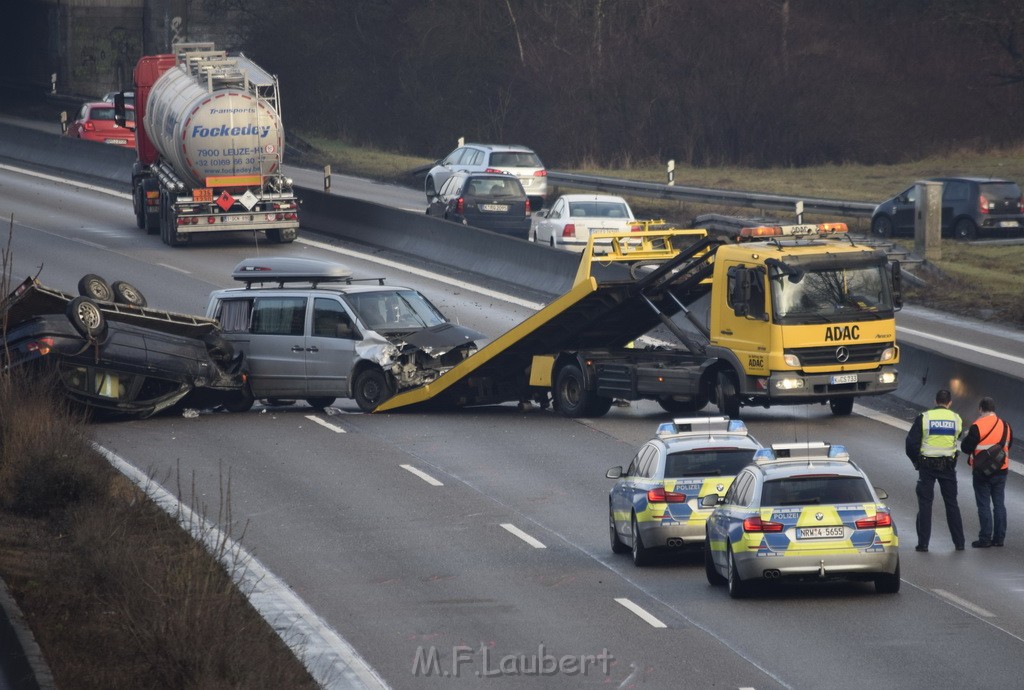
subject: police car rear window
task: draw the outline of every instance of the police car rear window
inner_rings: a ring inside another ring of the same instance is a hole
[[[714,476],[734,476],[745,466],[752,462],[754,451],[750,449],[702,449],[694,451],[678,452],[668,454],[666,462],[665,478],[672,478]]]
[[[871,491],[865,480],[860,477],[793,477],[766,481],[762,491],[761,506],[770,506],[827,504],[848,503],[864,503],[873,501]]]

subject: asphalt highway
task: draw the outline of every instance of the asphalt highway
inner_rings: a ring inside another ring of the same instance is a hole
[[[916,411],[894,402],[863,401],[849,418],[833,418],[824,406],[743,410],[743,417],[760,442],[822,440],[845,444],[876,485],[887,490],[901,536],[903,589],[896,595],[876,595],[870,585],[847,583],[766,589],[750,600],[732,601],[723,588],[708,586],[699,556],[673,556],[642,570],[609,551],[605,470],[626,463],[666,415],[654,404],[636,403],[595,420],[567,420],[548,410],[507,405],[444,413],[361,414],[352,401],[339,401],[322,414],[300,405],[256,408],[245,414],[213,413],[94,425],[95,440],[204,514],[214,516],[229,502],[235,537],[269,570],[368,662],[387,685],[398,688],[484,685],[570,687],[597,685],[668,687],[1012,687],[1020,680],[1016,660],[1024,651],[1024,541],[1019,536],[1024,496],[1019,474],[1012,475],[1007,497],[1010,525],[1006,548],[954,552],[937,505],[930,553],[914,553],[915,474],[901,451],[907,426]],[[363,275],[387,275],[390,283],[414,286],[457,320],[494,337],[533,311],[537,297],[427,265],[403,267],[400,257],[306,237],[288,246],[256,245],[244,234],[174,250],[136,229],[128,199],[0,169],[0,240],[5,241],[13,213],[13,278],[37,274],[44,284],[72,291],[84,272],[133,282],[154,306],[202,314],[209,291],[230,285],[229,271],[241,258],[267,253],[339,260]],[[952,319],[904,310],[898,326],[956,345],[965,342]],[[969,539],[978,529],[968,474],[961,468],[961,508]],[[1021,357],[1019,336],[1008,335],[1005,344],[975,343],[1002,356]]]

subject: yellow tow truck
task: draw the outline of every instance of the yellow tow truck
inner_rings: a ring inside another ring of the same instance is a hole
[[[899,349],[895,340],[895,312],[902,306],[899,261],[891,262],[883,251],[854,242],[843,223],[742,228],[736,241],[708,236],[705,230],[650,230],[593,236],[584,252],[572,289],[430,383],[395,395],[375,408],[377,412],[415,405],[465,406],[529,400],[552,401],[555,408],[568,417],[591,417],[605,415],[614,399],[653,399],[671,414],[691,414],[713,402],[721,413],[736,419],[742,406],[828,403],[834,415],[849,415],[856,397],[882,394],[896,390]]]

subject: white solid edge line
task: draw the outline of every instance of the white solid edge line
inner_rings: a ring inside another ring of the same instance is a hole
[[[667,628],[666,624],[627,598],[616,598],[615,601],[635,614],[655,628]]]
[[[110,450],[93,442],[93,447],[118,470],[132,481],[169,515],[177,518],[181,526],[214,555],[219,555],[220,560],[243,594],[308,670],[320,687],[340,690],[350,688],[390,688],[387,684],[356,650],[284,583],[237,543],[135,467]]]
[[[501,523],[500,526],[536,549],[542,549],[546,548],[545,544],[536,539],[525,532],[521,530],[511,523]]]
[[[995,618],[995,614],[947,591],[942,589],[931,589],[934,593],[960,607],[985,618]]]
[[[417,476],[432,486],[443,486],[443,483],[426,473],[408,464],[402,464],[400,467]]]
[[[42,173],[27,169],[0,163],[0,169],[59,183],[98,193],[102,193],[124,199],[131,200],[132,196],[126,193],[117,191],[102,187]]]
[[[314,415],[306,415],[306,419],[308,419],[336,433],[342,434],[346,433],[346,430],[342,428],[329,423],[319,418]]]

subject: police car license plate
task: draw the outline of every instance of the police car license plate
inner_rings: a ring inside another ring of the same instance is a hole
[[[836,375],[832,376],[830,382],[832,385],[841,384],[855,383],[859,380],[857,374],[844,374],[842,375]]]
[[[797,539],[803,539],[842,538],[845,533],[843,526],[837,526],[835,527],[806,527],[797,529]]]
[[[480,206],[481,210],[491,212],[506,212],[509,210],[509,206],[505,204],[481,204]]]

